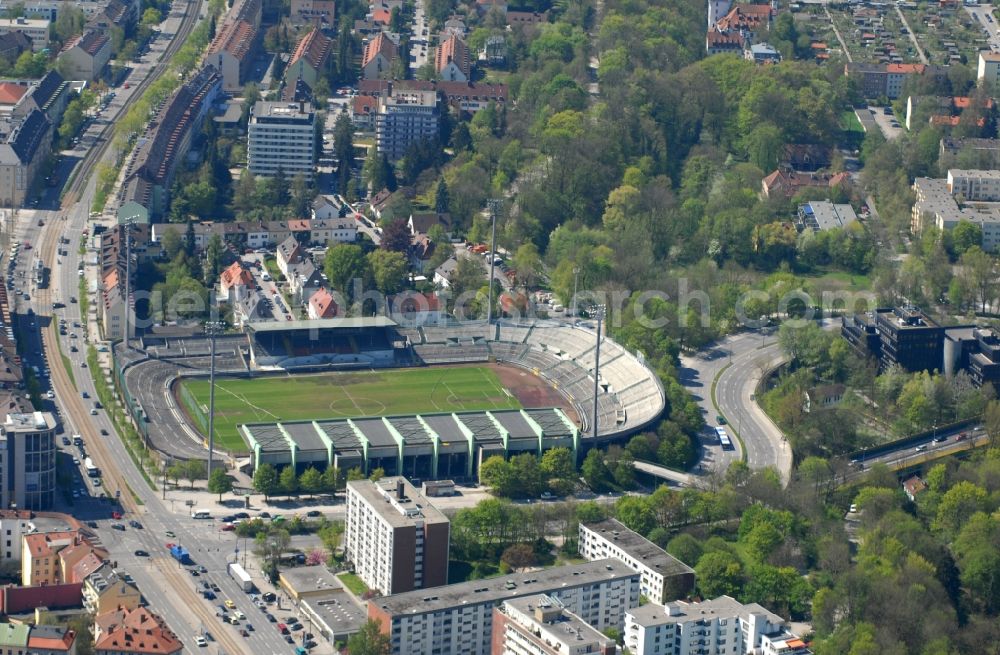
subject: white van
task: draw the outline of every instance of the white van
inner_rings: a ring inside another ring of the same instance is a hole
[[[268,272],[264,272],[261,276],[262,281],[271,281],[271,277]]]
[[[211,514],[209,510],[200,509],[192,510],[191,518],[196,519],[211,519]]]

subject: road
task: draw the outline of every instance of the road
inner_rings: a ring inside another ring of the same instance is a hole
[[[973,6],[965,5],[965,9],[975,21],[979,23],[987,34],[991,47],[995,51],[1000,51],[1000,26],[997,25],[996,19],[993,13],[993,7],[990,5],[985,5]]]
[[[926,65],[930,63],[929,62],[924,51],[918,42],[915,35],[898,4],[895,9],[895,10],[902,25],[906,30],[911,41],[922,63]]]
[[[416,71],[429,61],[429,29],[425,5],[425,0],[416,0],[415,5],[414,16],[411,28],[412,33],[409,66],[412,71]]]
[[[91,125],[81,143],[90,150],[70,155],[56,175],[68,175],[75,156],[84,176],[68,181],[67,209],[59,210],[57,188],[46,188],[37,208],[20,211],[16,227],[16,239],[34,245],[30,250],[23,246],[13,277],[24,295],[15,300],[28,364],[51,372],[49,383],[56,396],[53,409],[59,413],[66,433],[83,435],[85,451],[103,471],[103,486],[97,487],[77,470],[72,477],[75,489],[84,491],[82,498],[67,500],[73,504],[69,511],[82,520],[96,521],[98,535],[120,569],[132,574],[152,609],[163,617],[184,643],[193,648],[195,635],[208,625],[216,639],[214,653],[291,652],[292,648],[274,630],[263,629],[244,640],[232,627],[219,625],[211,605],[195,596],[191,576],[165,555],[166,530],[176,533],[175,541],[188,545],[198,563],[207,567],[225,596],[238,600],[250,617],[254,612],[237,586],[225,574],[226,559],[235,548],[235,537],[217,533],[213,523],[176,517],[147,484],[136,467],[126,463],[130,457],[121,441],[113,436],[114,428],[103,408],[91,414],[96,391],[85,363],[85,347],[71,353],[71,347],[83,341],[84,328],[73,328],[73,322],[84,323],[79,304],[70,300],[78,294],[78,237],[86,230],[95,180],[87,177],[100,161],[114,160],[107,141],[111,134],[110,124],[98,121]],[[144,76],[165,71],[165,64],[137,65],[130,77],[130,90],[122,89],[107,113],[110,122],[155,78]],[[169,18],[163,31],[178,34],[177,42],[153,47],[167,61],[197,21],[199,4],[193,2],[183,18]],[[50,268],[48,288],[36,288],[28,271],[35,255]],[[139,519],[146,529],[127,528],[124,532],[109,529],[111,509],[122,511],[127,519]],[[110,497],[121,496],[118,502],[103,502],[96,497],[102,488]],[[64,446],[60,464],[68,462],[74,451]],[[67,334],[60,339],[58,319],[67,321]],[[152,558],[135,556],[139,548],[153,554]],[[73,235],[69,244],[60,243],[62,235]],[[53,310],[53,302],[65,303],[65,308]],[[64,368],[61,353],[65,355],[70,367]]]
[[[832,16],[829,11],[828,7],[825,3],[823,7],[825,15],[831,26],[845,56],[848,62],[854,62],[850,51],[845,41],[835,23]]]

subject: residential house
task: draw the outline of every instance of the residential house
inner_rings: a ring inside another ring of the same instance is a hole
[[[858,81],[858,86],[863,96],[867,98],[877,99],[884,97],[891,100],[899,97],[907,80],[914,76],[930,75],[937,78],[947,78],[948,67],[921,64],[885,63],[875,64],[854,62],[845,64],[845,75]]]
[[[335,28],[335,0],[291,0],[291,18],[293,22],[305,24],[316,24],[324,28]]]
[[[10,82],[0,82],[0,111],[4,114],[10,114],[18,103],[28,90],[27,85]]]
[[[928,486],[919,476],[914,475],[903,482],[903,488],[905,493],[911,502],[915,502],[918,495],[927,490]]]
[[[744,37],[738,32],[722,32],[714,30],[709,30],[706,35],[706,51],[709,56],[717,54],[731,54],[742,55],[744,44]]]
[[[411,268],[418,274],[423,274],[436,249],[436,243],[426,234],[418,233],[411,236],[411,246],[408,254]]]
[[[371,196],[369,201],[369,205],[377,220],[381,220],[381,212],[387,205],[393,194],[386,187]]]
[[[548,11],[541,12],[527,11],[514,11],[508,10],[506,14],[506,20],[509,27],[521,26],[524,27],[533,27],[548,22]]]
[[[433,279],[434,284],[442,288],[447,288],[451,285],[451,280],[456,271],[458,266],[458,262],[456,258],[452,256],[435,269]]]
[[[494,34],[488,37],[484,43],[483,49],[480,53],[479,57],[479,61],[489,66],[502,66],[507,62],[508,50],[506,38],[501,35]]]
[[[977,74],[977,79],[980,84],[987,83],[991,84],[994,88],[1000,85],[1000,53],[989,51],[979,51]]]
[[[800,144],[787,144],[783,149],[780,163],[782,167],[796,171],[811,172],[828,167],[831,162],[831,148],[827,146],[818,144]]]
[[[219,287],[219,299],[223,301],[232,303],[251,292],[256,285],[252,273],[246,269],[241,261],[236,261],[220,274]]]
[[[138,610],[141,600],[141,594],[137,588],[123,579],[118,572],[113,569],[110,563],[106,562],[99,569],[88,575],[83,584],[83,597],[84,607],[93,614],[99,615],[119,609]]]
[[[22,537],[21,583],[24,587],[57,584],[63,582],[58,555],[59,551],[74,543],[78,535],[77,531],[53,531],[25,534]]]
[[[7,34],[13,32],[20,32],[32,40],[32,51],[39,52],[49,47],[50,29],[51,21],[44,19],[30,19],[22,17],[16,18],[6,18],[0,19],[0,35]]]
[[[224,24],[210,45],[205,61],[218,69],[222,76],[224,89],[228,92],[239,92],[248,78],[257,46],[258,30],[248,21],[242,20]]]
[[[809,388],[805,393],[805,404],[804,411],[808,413],[815,410],[820,410],[832,408],[840,404],[846,391],[846,386],[842,384],[828,384]]]
[[[1,58],[13,64],[23,52],[30,52],[32,48],[32,41],[28,36],[21,32],[15,31],[0,35],[0,58]]]
[[[375,117],[378,101],[376,97],[368,95],[356,95],[351,99],[350,112],[350,118],[356,130],[361,131],[374,131],[375,127]]]
[[[358,85],[359,93],[379,98],[391,96],[394,92],[435,92],[457,111],[473,113],[488,106],[492,103],[499,106],[507,102],[508,86],[501,84],[493,84],[481,82],[452,82],[436,80],[361,80]]]
[[[276,264],[280,271],[288,278],[290,277],[289,267],[303,261],[305,251],[301,243],[295,237],[290,235],[283,242],[279,244],[276,250]]]
[[[185,158],[195,134],[199,131],[208,112],[222,92],[223,80],[217,69],[211,65],[206,65],[173,93],[164,103],[139,140],[126,169],[117,214],[120,223],[130,219],[138,223],[152,223],[166,211],[169,201],[169,192],[177,167]]]
[[[27,652],[31,655],[76,655],[77,649],[76,632],[67,627],[59,625],[37,625],[31,625],[27,643]]]
[[[317,81],[326,74],[329,66],[333,41],[318,28],[314,28],[300,40],[293,54],[285,71],[285,81],[303,80],[311,89],[315,87]]]
[[[90,29],[67,41],[58,56],[60,69],[72,79],[91,82],[101,77],[111,57],[112,47],[110,37],[95,29]]]
[[[435,55],[435,69],[440,79],[447,81],[468,82],[471,77],[471,64],[468,46],[458,36],[453,35],[438,46]]]
[[[312,294],[308,301],[308,315],[309,319],[322,319],[333,318],[338,315],[338,306],[332,294],[327,288],[321,287]]]
[[[465,39],[467,31],[467,27],[462,17],[458,15],[452,15],[444,23],[443,35],[455,35],[461,39]]]
[[[81,533],[72,543],[58,552],[61,579],[66,582],[82,583],[87,574],[99,567],[99,563],[108,557],[107,551],[92,544],[88,537]],[[94,565],[95,559],[98,564]]]
[[[104,6],[102,10],[88,20],[87,27],[96,29],[110,35],[111,31],[116,28],[129,35],[139,21],[139,15],[140,3],[129,0],[109,0]]]
[[[58,125],[61,121],[63,113],[68,103],[71,89],[69,84],[56,70],[50,70],[39,80],[31,85],[28,90],[14,108],[13,112],[14,116],[24,118],[36,110],[43,112],[52,125]]]
[[[263,294],[259,292],[251,292],[237,299],[233,304],[233,311],[234,321],[238,327],[243,328],[246,324],[260,321],[267,321],[274,320],[274,316],[269,305],[265,304]]]
[[[183,651],[183,645],[162,619],[145,608],[141,607],[133,610],[123,608],[98,615],[95,620],[95,640],[94,651],[95,655],[173,655]]]
[[[347,206],[343,204],[333,195],[323,194],[319,194],[313,201],[311,208],[311,216],[313,220],[328,220],[341,218],[347,214]]]
[[[384,33],[380,32],[365,44],[362,59],[361,68],[362,78],[367,80],[376,79],[389,79],[392,75],[391,68],[393,63],[399,56],[398,46]]]
[[[419,234],[428,234],[433,226],[440,226],[450,239],[453,227],[450,213],[425,212],[425,213],[410,214],[407,224],[412,236]]]
[[[507,0],[476,0],[476,11],[480,16],[484,16],[492,10],[498,11],[501,15],[505,15],[508,11],[508,4]]]
[[[302,305],[307,304],[313,294],[326,285],[326,280],[321,268],[317,267],[310,258],[291,266],[289,268],[288,280],[289,288],[296,302]]]
[[[15,655],[24,653],[27,648],[31,625],[24,623],[2,622],[0,625],[0,652],[3,655]]]
[[[319,219],[313,219],[307,222],[309,226],[309,243],[325,246],[332,243],[352,243],[356,241],[358,232],[357,221],[351,216],[327,220]]]
[[[781,54],[776,48],[767,43],[755,43],[744,47],[744,58],[758,65],[779,63],[781,60]]]
[[[762,179],[762,194],[764,198],[779,197],[792,198],[801,191],[807,189],[833,189],[848,185],[850,180],[849,175],[845,173],[828,174],[820,173],[802,173],[790,170],[779,169]]]
[[[49,154],[53,130],[52,123],[42,111],[32,110],[25,117],[18,116],[16,106],[13,115],[0,118],[0,206],[9,207],[22,206],[26,199],[28,191]]]
[[[280,98],[281,102],[287,104],[312,103],[314,100],[312,89],[303,79],[298,78],[293,81],[286,82],[282,88]]]

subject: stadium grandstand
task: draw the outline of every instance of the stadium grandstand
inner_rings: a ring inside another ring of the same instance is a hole
[[[226,375],[249,376],[268,371],[309,371],[366,369],[483,362],[495,362],[518,367],[540,377],[565,398],[577,416],[576,426],[563,412],[551,408],[518,410],[531,430],[520,430],[497,419],[516,421],[502,411],[355,419],[318,416],[303,427],[296,423],[247,424],[239,428],[253,460],[292,464],[320,460],[343,467],[361,466],[365,471],[377,467],[420,477],[464,477],[457,472],[472,470],[481,455],[517,451],[520,440],[527,439],[542,450],[565,438],[585,444],[620,440],[655,423],[665,407],[665,393],[655,373],[646,365],[641,353],[632,353],[607,336],[601,336],[599,373],[595,371],[597,335],[592,329],[549,320],[404,327],[385,317],[251,323],[243,334],[220,336],[217,340],[217,371]],[[169,391],[181,377],[208,377],[210,341],[202,337],[145,340],[146,359],[125,358],[116,350],[125,385],[136,403],[156,418],[148,423],[150,445],[174,458],[204,457],[203,434],[174,407]],[[564,420],[573,425],[573,437],[554,436]],[[595,375],[597,375],[597,422],[594,431]],[[310,437],[313,426],[321,426],[324,436]]]
[[[382,468],[387,475],[404,475],[411,478],[431,479],[440,478],[460,479],[473,478],[483,460],[495,454],[510,456],[525,452],[541,453],[554,447],[567,447],[576,452],[579,446],[579,430],[559,408],[543,408],[479,412],[440,413],[405,416],[251,424],[241,425],[242,436],[250,448],[253,468],[267,462],[277,467],[294,466],[299,472],[312,465],[320,469],[333,465],[343,470],[357,467],[367,471]]]

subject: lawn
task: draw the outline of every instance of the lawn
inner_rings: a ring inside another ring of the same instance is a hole
[[[357,575],[347,572],[336,575],[344,586],[358,598],[361,599],[369,590],[365,584]]]
[[[236,429],[239,424],[248,423],[444,412],[520,408],[518,401],[503,388],[494,372],[487,367],[475,366],[332,373],[249,379],[216,379],[215,426],[217,443],[232,450],[244,450],[245,446]],[[197,403],[196,409],[183,402],[189,413],[195,414],[195,423],[204,426],[209,399],[208,380],[189,380],[182,383]]]

